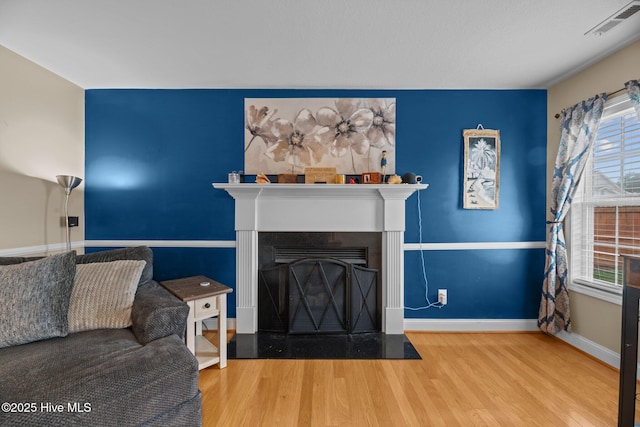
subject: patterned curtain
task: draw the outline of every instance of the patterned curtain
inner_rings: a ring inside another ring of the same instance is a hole
[[[581,176],[595,138],[607,95],[603,93],[591,98],[561,112],[561,133],[558,153],[556,158],[552,184],[551,213],[554,219],[548,222],[545,269],[541,300],[538,318],[538,326],[544,332],[554,334],[563,329],[567,331],[571,330],[567,276],[567,254],[562,224],[569,210],[573,194]]]
[[[640,84],[638,80],[631,80],[625,83],[625,87],[631,100],[636,112],[639,119],[640,117]]]

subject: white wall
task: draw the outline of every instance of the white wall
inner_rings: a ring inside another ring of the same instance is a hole
[[[24,253],[29,250],[48,248],[57,251],[64,247],[65,231],[60,219],[64,212],[64,192],[56,181],[56,174],[84,176],[84,90],[1,46],[0,47],[0,254]],[[84,238],[84,203],[83,184],[72,192],[69,205],[69,214],[80,217],[80,227],[72,229],[71,240],[83,242]]]

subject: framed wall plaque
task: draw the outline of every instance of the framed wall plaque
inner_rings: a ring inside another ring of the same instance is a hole
[[[499,130],[481,129],[467,129],[463,131],[464,155],[463,200],[463,209],[498,209],[499,205],[500,151],[500,139]]]

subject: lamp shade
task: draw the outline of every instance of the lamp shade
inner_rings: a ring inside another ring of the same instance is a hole
[[[78,177],[67,175],[57,175],[56,177],[59,184],[64,188],[66,193],[68,194],[82,182],[82,179]]]

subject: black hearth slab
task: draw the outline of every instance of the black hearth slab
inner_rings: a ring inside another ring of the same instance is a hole
[[[405,334],[393,335],[377,333],[326,335],[290,335],[281,333],[259,332],[255,334],[235,334],[228,344],[228,359],[396,359],[401,360],[422,358]]]

